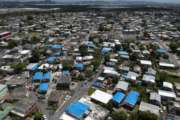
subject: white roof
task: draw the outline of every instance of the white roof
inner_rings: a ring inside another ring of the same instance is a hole
[[[155,83],[155,76],[151,75],[144,74],[142,80],[148,82]]]
[[[64,112],[60,117],[59,120],[78,120],[74,118]]]
[[[158,93],[160,96],[172,98],[176,98],[176,96],[174,92],[166,91],[162,90],[158,90]]]
[[[118,81],[118,82],[115,87],[115,89],[120,89],[125,91],[128,90],[129,83],[124,81]]]
[[[91,60],[95,57],[91,56],[85,56],[84,55],[83,60]]]
[[[163,82],[163,87],[164,87],[168,88],[173,89],[173,84],[168,82]]]
[[[19,52],[21,53],[20,54],[24,55],[30,53],[30,50],[23,50]]]
[[[174,68],[175,66],[175,65],[171,63],[161,62],[160,61],[159,66],[163,67],[167,67]]]
[[[104,81],[105,78],[100,76],[100,77],[97,78],[97,80]]]
[[[29,63],[31,64],[27,65],[26,69],[29,70],[31,70],[34,66],[38,64],[39,63]]]
[[[112,95],[108,93],[98,90],[96,90],[91,96],[90,95],[91,99],[93,99],[102,103],[106,104],[112,99]]]
[[[137,73],[129,71],[127,75],[128,80],[129,79],[136,80],[136,79],[139,75]]]
[[[152,62],[148,60],[140,60],[140,63],[143,65],[147,65],[151,66],[152,64]]]
[[[106,74],[116,75],[119,76],[120,75],[114,68],[110,67],[104,67],[104,69],[103,73]]]
[[[159,115],[160,109],[161,108],[155,105],[150,104],[142,101],[140,104],[139,110],[142,111],[150,111],[150,112],[155,114],[158,115]]]

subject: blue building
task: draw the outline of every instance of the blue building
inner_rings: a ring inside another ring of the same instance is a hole
[[[53,63],[56,59],[56,57],[52,56],[53,57],[48,57],[47,60],[48,63]]]
[[[51,73],[49,72],[47,72],[43,74],[43,81],[45,81],[49,82],[51,79]]]
[[[87,115],[90,111],[90,107],[86,104],[79,102],[73,102],[75,103],[71,103],[66,109],[66,113],[72,116],[72,117],[76,117],[75,118],[80,120],[81,119],[85,117],[86,115],[87,117]]]
[[[46,93],[49,87],[49,84],[47,83],[41,83],[38,88],[38,92],[41,93]]]
[[[59,44],[55,44],[53,45],[49,45],[49,48],[54,49],[61,49],[65,46],[60,44]]]
[[[112,51],[112,48],[102,48],[101,53],[103,54],[107,54]]]
[[[138,101],[139,99],[140,94],[138,92],[134,91],[130,91],[124,101],[125,106],[131,109],[134,108],[134,107]]]
[[[125,94],[122,92],[119,91],[117,92],[113,95],[112,102],[116,104],[114,105],[119,105],[123,100],[125,98]]]
[[[41,81],[43,78],[43,73],[41,72],[36,72],[32,78],[33,83],[34,82]]]
[[[74,68],[78,70],[84,70],[84,64],[80,63],[76,63],[75,65],[74,63]]]

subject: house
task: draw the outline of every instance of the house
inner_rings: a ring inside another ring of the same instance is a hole
[[[148,60],[140,60],[140,64],[144,66],[152,66],[152,62]]]
[[[112,100],[112,102],[117,106],[119,106],[122,101],[124,100],[125,96],[126,95],[122,92],[118,91],[113,95]]]
[[[147,103],[143,101],[142,100],[139,107],[139,111],[143,111],[142,112],[148,111],[158,116],[160,115],[160,107],[152,104]]]
[[[155,105],[160,106],[161,104],[161,97],[158,93],[154,92],[151,92],[150,95],[150,103]]]
[[[6,100],[6,99],[8,96],[8,90],[7,85],[1,84],[0,85],[0,101],[2,101]]]
[[[61,73],[61,74],[58,80],[57,79],[56,89],[59,90],[69,90],[70,88],[71,79],[71,75],[70,75],[69,71],[63,71],[63,73]]]
[[[52,63],[55,62],[56,58],[57,57],[52,56],[50,57],[48,57],[47,60],[48,63]]]
[[[28,100],[20,100],[22,101],[18,101],[15,105],[15,106],[11,111],[11,113],[20,117],[24,119],[25,117],[29,116],[33,113],[37,111],[38,111],[38,109],[36,103],[32,101]]]
[[[125,81],[118,81],[118,82],[115,87],[114,90],[115,91],[121,91],[125,92],[128,91],[129,83]]]
[[[43,74],[42,82],[48,82],[52,80],[53,78],[52,77],[52,73],[51,72],[47,72]]]
[[[155,82],[155,76],[151,75],[144,74],[142,80],[144,83],[148,84],[149,83],[154,84]]]
[[[19,86],[23,86],[26,81],[27,77],[26,79],[26,76],[22,75],[10,75],[12,76],[8,76],[2,79],[2,81],[6,84],[8,88],[13,88]]]
[[[155,76],[156,74],[156,72],[153,68],[149,67],[146,73],[144,74],[151,75]]]
[[[91,102],[89,97],[82,97],[79,101],[83,103],[88,104],[91,110],[87,117],[83,119],[86,120],[103,120],[108,116],[109,112],[108,110],[101,106],[92,102]]]
[[[121,75],[114,69],[116,68],[110,67],[104,67],[103,74],[106,76],[117,77]]]
[[[82,103],[78,101],[79,102],[74,102],[69,105],[66,109],[67,110],[65,110],[67,114],[77,119],[81,119],[85,117],[89,114],[90,110],[90,107],[86,104]]]
[[[126,108],[130,109],[134,108],[139,99],[140,94],[138,92],[134,91],[130,91],[126,97],[123,103]]]
[[[84,64],[80,63],[75,63],[74,66],[74,68],[81,71],[84,70],[85,67]]]
[[[37,72],[33,75],[32,80],[34,82],[39,82],[43,80],[43,73],[41,72]]]
[[[7,117],[11,111],[13,107],[11,106],[13,105],[6,103],[4,103],[0,105],[0,120],[4,120],[8,118]]]
[[[139,77],[139,74],[138,74],[134,72],[130,71],[126,74],[128,75],[123,75],[123,77],[127,80],[129,80],[133,82],[134,83],[136,83],[137,77]]]
[[[77,119],[71,116],[64,112],[60,117],[59,120],[77,120]]]
[[[48,91],[49,85],[48,83],[41,83],[38,88],[38,92],[41,93],[46,93]]]
[[[162,90],[158,90],[158,94],[161,96],[162,100],[166,100],[164,101],[168,100],[172,100],[176,99],[176,94],[174,92]]]
[[[57,91],[51,91],[51,92],[48,98],[48,105],[50,105],[57,106],[59,102],[61,96],[61,92]]]
[[[103,49],[102,47],[101,53],[103,54],[107,54],[111,52],[112,50],[112,48],[110,48],[104,47]]]
[[[163,90],[169,91],[173,91],[174,90],[173,85],[172,83],[168,82],[163,82],[163,84],[161,88]]]
[[[105,104],[106,104],[112,99],[112,95],[108,93],[104,92],[100,90],[96,90],[90,97],[92,101],[99,102]]]
[[[175,82],[174,84],[177,96],[180,96],[180,83]]]
[[[28,71],[34,71],[38,69],[39,65],[38,63],[31,63],[27,65],[26,68]]]
[[[173,69],[177,67],[174,65],[175,64],[164,62],[159,62],[159,67],[162,68],[168,68],[166,69],[171,68]]]

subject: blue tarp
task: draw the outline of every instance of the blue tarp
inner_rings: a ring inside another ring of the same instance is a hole
[[[102,82],[101,82],[97,80],[95,80],[94,82],[93,80],[92,86],[100,88],[103,86]]]
[[[118,54],[121,55],[128,55],[129,53],[125,51],[119,51]]]
[[[64,56],[64,52],[62,51],[60,52],[58,52],[54,53],[54,56]]]
[[[117,103],[120,104],[124,98],[125,96],[125,94],[121,92],[116,92],[113,96],[112,100]]]
[[[43,74],[43,79],[47,79],[50,80],[51,78],[51,76],[50,72],[47,72]]]
[[[43,78],[43,73],[41,72],[36,72],[32,78],[33,81],[38,80],[42,80]]]
[[[84,64],[81,63],[77,63],[74,65],[75,69],[80,70],[84,70]]]
[[[120,57],[125,59],[129,59],[129,55],[120,55]]]
[[[90,48],[95,48],[96,47],[93,42],[89,41],[85,43],[86,46]]]
[[[163,54],[167,52],[168,51],[164,48],[160,48],[156,50],[158,53],[163,53]]]
[[[66,108],[66,112],[72,116],[79,119],[82,119],[84,115],[86,115],[87,112],[89,112],[90,108],[89,106],[80,102],[75,102],[73,103],[72,103]]]
[[[56,58],[57,57],[48,57],[47,61],[50,63],[54,62]]]
[[[113,48],[102,48],[101,52],[102,54],[106,54],[110,52],[112,49]]]
[[[39,64],[35,64],[31,69],[33,71],[35,71],[39,66]]]
[[[38,92],[46,92],[47,91],[49,86],[48,83],[41,83],[39,86],[38,90],[40,91]]]
[[[67,75],[66,76],[70,75],[70,74],[69,70],[64,70],[63,73],[63,75]]]
[[[138,92],[134,91],[130,91],[124,101],[124,103],[133,107],[133,105],[134,107],[137,102],[140,95]]]
[[[64,45],[59,44],[53,44],[55,45],[50,45],[48,46],[52,49],[60,49],[64,47]]]

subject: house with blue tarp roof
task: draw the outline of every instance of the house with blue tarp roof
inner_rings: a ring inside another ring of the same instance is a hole
[[[90,111],[90,107],[86,104],[79,102],[73,102],[75,103],[71,103],[66,109],[66,113],[72,116],[73,117],[75,117],[77,119],[81,119],[88,115],[88,114]]]
[[[53,45],[49,45],[49,48],[54,49],[61,49],[65,46],[60,44],[59,44],[55,44]]]
[[[168,52],[167,51],[165,48],[160,48],[155,51],[160,54],[164,54]]]
[[[70,74],[69,70],[63,70],[63,75],[70,75]]]
[[[102,47],[101,53],[103,54],[107,54],[112,51],[112,48],[110,48],[104,47],[103,49]]]
[[[89,48],[95,48],[96,47],[92,41],[87,41],[86,43],[85,41],[85,46],[87,46]]]
[[[64,54],[64,51],[62,51],[54,53],[54,56],[58,56],[56,57],[60,56],[64,56],[65,52]]]
[[[85,68],[84,64],[80,63],[75,63],[74,66],[75,69],[80,70],[84,70],[84,66]]]
[[[31,69],[33,71],[37,70],[39,66],[39,64],[34,65]]]
[[[53,57],[48,57],[47,60],[47,62],[51,63],[55,61],[56,59],[56,57],[51,56]]]
[[[41,83],[38,88],[38,92],[41,93],[46,93],[49,87],[49,84],[47,83]]]
[[[125,106],[127,106],[129,108],[133,108],[135,106],[139,99],[140,94],[138,93],[140,92],[134,91],[130,91],[124,101]]]
[[[43,81],[50,81],[51,79],[51,73],[49,72],[47,72],[43,74]]]
[[[122,92],[119,91],[117,92],[113,95],[112,102],[116,104],[117,105],[118,105],[122,102],[125,97],[125,94]]]
[[[129,53],[125,51],[118,51],[119,56],[124,59],[129,59]]]
[[[43,78],[43,73],[41,72],[37,72],[33,75],[32,80],[33,82],[37,81],[41,81]]]
[[[103,82],[98,80],[94,80],[96,81],[93,81],[92,86],[99,88],[102,88],[103,86]]]

